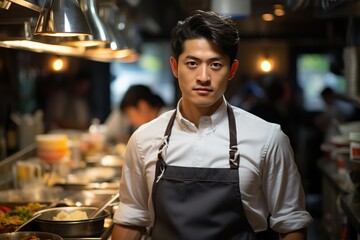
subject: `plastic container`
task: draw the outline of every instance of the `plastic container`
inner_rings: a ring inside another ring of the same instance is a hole
[[[353,161],[359,161],[360,163],[360,132],[350,132],[349,136],[350,146],[350,160]]]

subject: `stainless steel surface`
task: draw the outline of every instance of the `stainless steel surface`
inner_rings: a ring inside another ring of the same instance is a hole
[[[39,17],[39,20],[34,34],[44,35],[49,36],[62,36],[66,37],[84,35],[90,35],[91,31],[84,15],[77,1],[78,0],[48,0],[45,4],[41,13]]]
[[[14,187],[14,178],[12,174],[12,167],[17,161],[22,159],[26,159],[34,155],[35,153],[35,145],[33,144],[14,154],[0,161],[0,177],[1,175],[0,182],[0,190],[10,189]],[[1,199],[1,195],[0,193],[0,197]]]
[[[110,215],[109,211],[105,210],[96,218],[91,218],[82,220],[66,221],[53,220],[54,216],[55,216],[61,211],[72,212],[76,210],[85,211],[89,215],[98,208],[94,207],[60,207],[58,208],[52,208],[46,209],[41,211],[41,216],[35,219],[36,227],[41,231],[45,231],[57,234],[63,237],[81,237],[94,236],[100,234],[104,231],[104,226],[105,218],[109,217]]]
[[[82,10],[89,25],[92,34],[88,36],[81,37],[78,39],[74,41],[69,41],[68,44],[77,46],[80,45],[85,44],[88,46],[94,46],[103,44],[111,42],[111,37],[105,24],[99,16],[97,6],[95,0],[80,0],[79,2],[81,10]]]
[[[52,240],[60,240],[64,239],[60,236],[55,234],[44,232],[39,232],[26,231],[22,232],[4,233],[0,234],[0,240],[21,240],[27,238],[28,238],[31,236],[35,236],[41,239]]]

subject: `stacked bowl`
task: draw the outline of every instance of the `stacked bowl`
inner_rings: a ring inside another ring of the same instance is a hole
[[[62,161],[67,157],[69,156],[68,138],[67,135],[63,134],[41,134],[36,136],[37,152],[37,156],[42,160],[46,162],[51,164],[58,163]]]

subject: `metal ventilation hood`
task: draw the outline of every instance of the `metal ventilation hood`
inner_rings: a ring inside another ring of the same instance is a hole
[[[61,55],[65,55],[82,57],[92,59],[94,54],[87,51],[89,49],[93,50],[94,48],[83,46],[71,46],[66,43],[75,39],[68,37],[57,38],[48,36],[40,37],[33,34],[34,31],[33,20],[39,18],[39,12],[36,11],[34,6],[44,5],[47,0],[32,0],[33,2],[24,3],[25,0],[0,0],[0,5],[4,7],[0,9],[0,47],[22,49],[37,52],[42,52],[53,53]],[[114,56],[114,50],[113,43],[117,43],[117,51],[122,50],[120,45],[116,37],[113,37],[109,43],[111,42],[111,49],[106,45],[107,41],[104,41],[102,49],[103,60],[110,61],[114,60],[115,61],[132,53],[132,49],[128,49],[128,52],[123,52],[121,56],[118,54]],[[94,12],[93,8],[82,10],[89,18],[98,13],[98,11]],[[96,3],[107,1],[115,1],[113,0],[98,0]],[[12,1],[21,1],[21,6],[17,2],[16,4]],[[8,3],[1,5],[3,1],[7,1]],[[99,27],[94,24],[95,29]],[[95,0],[91,1],[95,4]]]

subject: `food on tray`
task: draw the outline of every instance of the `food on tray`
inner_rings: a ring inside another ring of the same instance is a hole
[[[22,240],[42,240],[40,238],[34,235],[33,235],[19,239]]]
[[[6,206],[1,206],[0,209],[0,233],[4,233],[13,231],[19,226],[27,220],[31,218],[34,213],[40,210],[40,209],[44,206],[39,203],[27,203],[29,204],[16,206],[12,208],[10,208]]]
[[[83,211],[76,210],[76,211],[71,212],[69,213],[65,211],[60,211],[57,215],[53,217],[53,220],[67,221],[76,220],[81,220],[88,219],[87,213]]]

